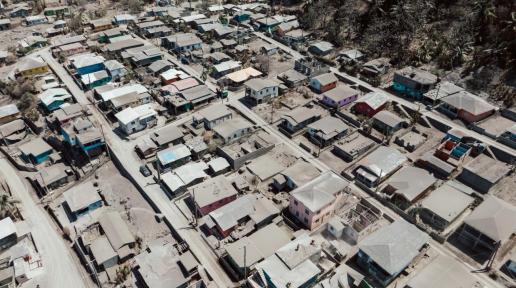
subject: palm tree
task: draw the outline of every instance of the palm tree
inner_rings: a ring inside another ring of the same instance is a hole
[[[19,212],[17,206],[20,202],[19,200],[14,199],[10,196],[6,194],[2,194],[1,196],[0,194],[0,219],[3,219],[7,217],[16,218],[20,217]]]

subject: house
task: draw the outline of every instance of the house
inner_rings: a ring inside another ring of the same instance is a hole
[[[213,52],[205,56],[211,63],[215,64],[219,64],[223,62],[231,60],[231,57],[226,54],[222,52]]]
[[[202,40],[193,33],[177,33],[177,34],[163,38],[162,39],[161,45],[167,49],[171,50],[177,53],[181,53],[184,52],[197,50],[202,48]]]
[[[328,55],[334,51],[334,45],[326,41],[316,41],[318,42],[313,43],[309,46],[308,51],[316,55],[320,56],[324,56]]]
[[[431,193],[421,201],[421,207],[419,213],[420,218],[426,223],[430,225],[434,228],[440,231],[444,230],[464,213],[473,202],[474,198],[455,187],[456,185],[445,183]]]
[[[391,67],[390,60],[389,58],[377,58],[363,64],[361,70],[360,74],[366,77],[367,78],[374,78],[383,75],[388,72],[388,71]]]
[[[145,30],[145,37],[150,39],[154,38],[165,37],[171,35],[173,30],[171,28],[164,26],[158,26],[160,27],[156,27],[150,28]]]
[[[239,61],[229,60],[231,61],[226,61],[219,64],[213,66],[213,68],[212,77],[217,78],[219,78],[228,74],[236,71],[242,69],[241,64]]]
[[[212,129],[215,135],[215,137],[222,140],[224,144],[227,144],[236,141],[252,132],[252,124],[246,120],[242,118],[236,118],[224,122],[216,126]]]
[[[306,42],[311,33],[302,29],[295,29],[287,32],[283,35],[281,37],[281,41],[285,43],[287,45],[296,47],[297,46]]]
[[[362,97],[358,99],[353,107],[354,111],[358,114],[364,115],[369,117],[373,117],[377,113],[383,109],[389,101],[389,97],[385,93],[381,92],[371,92],[366,94]]]
[[[173,68],[170,69],[160,74],[161,84],[164,85],[168,85],[172,83],[181,79],[185,79],[190,76],[183,71]]]
[[[349,127],[346,123],[340,119],[332,116],[326,116],[307,126],[307,132],[309,139],[320,147],[328,146],[348,133]]]
[[[27,26],[31,26],[48,23],[48,20],[46,16],[42,15],[36,15],[32,16],[29,16],[25,17],[25,22]]]
[[[248,67],[228,74],[225,77],[222,81],[224,81],[226,86],[230,90],[239,90],[245,83],[247,80],[262,76],[262,73],[252,67]]]
[[[119,128],[125,133],[129,135],[153,126],[157,124],[157,113],[154,109],[151,104],[145,104],[135,107],[129,107],[115,114],[116,119],[117,119],[119,124]]]
[[[289,212],[301,223],[310,230],[313,230],[327,222],[333,215],[343,192],[348,187],[349,182],[345,180],[333,172],[328,171],[290,192],[289,207]]]
[[[105,144],[104,140],[103,135],[100,129],[96,128],[92,128],[76,135],[76,142],[78,146],[88,157],[92,157],[96,155],[101,153],[103,148]]]
[[[194,87],[199,85],[199,82],[195,79],[197,78],[189,77],[187,78],[175,81],[168,85],[162,86],[160,89],[160,94],[163,96],[173,96],[178,94],[186,90]],[[182,77],[188,76],[189,75],[183,74],[178,75]]]
[[[238,44],[238,42],[234,39],[221,39],[219,40],[222,45],[224,49],[228,50],[235,49]]]
[[[282,116],[282,121],[280,125],[281,131],[289,134],[293,134],[303,129],[310,124],[320,119],[321,117],[321,111],[316,109],[312,109],[302,106],[294,109]]]
[[[58,6],[54,7],[48,7],[44,9],[43,14],[46,16],[62,17],[69,16],[70,14],[69,7],[67,6]]]
[[[232,119],[232,113],[230,109],[226,105],[220,104],[216,104],[202,110],[198,112],[199,116],[195,115],[193,117],[193,121],[196,125],[200,123],[204,124],[205,129],[212,129],[216,126],[224,122]]]
[[[257,103],[262,103],[264,100],[267,101],[272,98],[278,97],[279,84],[271,80],[260,78],[255,78],[245,82],[246,92],[245,90],[246,97],[250,97]]]
[[[147,66],[154,62],[162,59],[163,57],[161,50],[157,47],[153,45],[143,45],[145,46],[136,47],[128,49],[122,51],[121,56],[123,60],[128,59],[130,60],[132,64],[136,67]]]
[[[20,118],[21,114],[19,110],[15,104],[9,104],[0,107],[0,125],[2,125],[8,123],[17,119]]]
[[[209,101],[215,97],[215,93],[214,93],[205,85],[198,85],[178,92],[176,96],[168,99],[169,103],[170,103],[175,114],[177,114],[182,111],[188,111]]]
[[[14,8],[9,14],[10,18],[25,17],[29,16],[30,12],[31,14],[32,9],[27,6],[23,5],[24,6],[19,6]]]
[[[400,208],[404,210],[424,197],[428,191],[432,188],[437,179],[434,177],[426,170],[420,168],[409,166],[407,166],[402,168],[391,176],[386,182],[382,192],[391,202],[395,204]]]
[[[126,75],[128,70],[127,70],[123,64],[118,61],[113,59],[114,60],[109,60],[105,62],[104,63],[105,68],[111,78],[112,79],[116,80],[121,78],[125,76]]]
[[[342,85],[327,91],[323,93],[322,103],[330,107],[335,108],[339,108],[344,106],[357,100],[360,93],[359,91],[352,88],[346,85]]]
[[[379,146],[376,150],[369,154],[358,163],[358,167],[354,172],[356,179],[368,187],[376,187],[381,182],[398,170],[407,161],[407,157],[397,150],[393,148],[384,146]]]
[[[290,69],[286,71],[277,75],[277,78],[283,82],[287,87],[292,88],[297,87],[303,85],[308,81],[308,77],[301,73],[293,69]]]
[[[152,133],[150,137],[151,139],[156,145],[158,149],[167,147],[171,144],[176,145],[182,144],[184,135],[182,131],[177,126],[173,125],[168,125]]]
[[[174,65],[169,60],[161,59],[163,60],[159,60],[155,61],[148,66],[147,65],[147,70],[155,76],[156,76],[168,70],[172,69]]]
[[[127,25],[131,23],[135,23],[137,19],[137,17],[133,15],[129,14],[118,14],[113,17],[112,22],[113,24],[118,26],[121,25]]]
[[[129,229],[128,224],[124,221],[119,213],[115,211],[111,211],[103,214],[104,215],[100,216],[98,221],[103,233],[108,240],[112,248],[116,253],[120,261],[123,261],[134,254],[133,249],[136,243],[136,239]]]
[[[17,243],[18,239],[18,233],[16,227],[16,226],[10,217],[3,218],[5,219],[0,220],[0,251],[3,251],[8,248],[11,247]]]
[[[87,90],[93,89],[93,88],[105,85],[111,81],[112,79],[111,74],[110,76],[106,70],[101,70],[99,71],[81,75],[81,81],[84,89]]]
[[[351,49],[349,50],[341,51],[337,57],[339,62],[340,62],[345,65],[362,61],[365,57],[365,55],[360,51],[356,49]]]
[[[279,191],[287,188],[291,190],[304,185],[308,182],[319,176],[321,174],[319,170],[311,164],[299,158],[296,162],[273,177],[273,186]]]
[[[488,195],[480,205],[469,215],[464,219],[464,223],[458,230],[459,240],[470,249],[475,250],[486,250],[491,253],[496,250],[510,239],[511,235],[516,232],[516,223],[514,220],[516,216],[516,207],[494,196]]]
[[[3,18],[5,19],[0,19],[0,31],[2,31],[9,30],[11,27],[11,20],[7,18]]]
[[[113,28],[113,26],[110,20],[108,19],[94,19],[96,20],[91,20],[89,24],[93,32],[98,32],[106,30]]]
[[[251,271],[255,269],[256,265],[261,261],[273,255],[279,249],[290,242],[292,235],[277,225],[273,223],[260,229],[248,236],[243,237],[234,242],[225,245],[225,249],[227,254],[226,258],[228,262],[239,277],[244,278],[247,271]],[[246,250],[245,257],[244,259],[244,250]],[[270,236],[274,234],[274,238]]]
[[[85,112],[84,107],[77,103],[67,105],[63,105],[58,109],[54,111],[47,117],[47,121],[50,126],[56,127],[57,130],[63,125],[79,117],[84,116]]]
[[[123,95],[119,97],[114,98],[108,101],[107,107],[111,109],[114,113],[119,112],[129,107],[133,107],[134,108],[141,105],[151,103],[152,96],[147,92],[139,94],[135,92],[131,92],[131,93]]]
[[[318,93],[323,93],[329,90],[336,88],[338,80],[336,76],[332,73],[326,73],[311,78],[309,84],[310,87]]]
[[[74,120],[63,125],[62,124],[61,130],[60,132],[63,137],[63,141],[68,143],[72,146],[76,146],[76,135],[80,133],[82,133],[88,130],[89,129],[94,127],[92,122],[89,119],[85,118],[78,118]]]
[[[143,94],[148,92],[147,88],[143,85],[136,83],[138,84],[129,84],[115,88],[115,87],[108,84],[104,86],[98,87],[94,89],[95,96],[99,98],[106,103],[113,99],[132,93]]]
[[[90,253],[95,261],[95,262],[98,267],[102,267],[102,269],[106,270],[113,267],[117,265],[119,259],[117,254],[115,250],[114,250],[106,236],[101,236],[96,239],[89,245],[89,249]]]
[[[238,194],[236,190],[226,178],[224,175],[220,175],[209,179],[192,187],[191,192],[197,210],[204,216],[217,209],[237,199],[237,194]]]
[[[408,96],[413,98],[417,100],[421,100],[423,98],[423,94],[427,92],[433,88],[438,81],[438,77],[434,75],[427,71],[408,66],[395,72],[393,80],[392,88],[397,91]]]
[[[512,171],[511,166],[505,163],[489,157],[484,154],[481,154],[465,165],[461,173],[457,178],[459,180],[475,190],[485,194],[499,181]]]
[[[70,93],[66,89],[62,88],[52,88],[42,92],[38,96],[40,103],[47,112],[51,112],[58,109],[62,105],[66,102],[71,101],[72,97]]]
[[[83,44],[79,42],[74,43],[62,45],[53,49],[52,48],[52,53],[55,58],[64,58],[77,54],[85,52],[87,48]]]
[[[353,133],[347,137],[338,141],[334,145],[332,152],[338,156],[344,159],[345,161],[350,162],[362,155],[374,146],[375,142],[369,138],[364,136],[359,133]]]
[[[213,175],[218,175],[223,174],[231,170],[230,164],[229,163],[225,158],[221,157],[218,157],[211,160],[207,163],[209,167],[212,176]]]
[[[369,235],[359,245],[357,260],[359,267],[365,270],[367,274],[373,278],[385,287],[390,283],[409,266],[420,253],[429,240],[429,236],[413,225],[400,218],[391,224],[383,227]]]
[[[143,46],[146,44],[145,43],[141,41],[136,39],[130,38],[131,39],[126,39],[114,42],[114,43],[107,44],[102,50],[112,55],[116,55],[120,53],[125,50],[137,47]]]
[[[17,69],[17,75],[20,75],[25,77],[30,76],[46,73],[49,71],[49,68],[45,61],[40,57],[36,56],[37,57],[31,56],[26,56],[26,57],[19,61],[18,61],[16,69]]]
[[[298,288],[313,287],[317,282],[318,277],[322,274],[322,266],[318,266],[322,253],[322,240],[312,237],[305,233],[300,236],[293,241],[289,242],[279,249],[272,255],[266,258],[255,266],[258,272],[259,282],[258,287],[265,288],[265,287]]]
[[[63,194],[65,202],[63,205],[67,212],[71,221],[76,221],[80,217],[84,215],[88,214],[103,206],[103,201],[99,194],[99,189],[94,186],[92,182],[84,182],[79,184],[64,192]]]
[[[407,124],[406,121],[397,115],[387,110],[377,112],[372,118],[373,120],[373,126],[379,131],[386,135],[391,135],[403,128]]]
[[[27,51],[38,48],[41,48],[47,45],[48,43],[46,38],[38,35],[34,36],[35,35],[30,35],[23,39],[18,42],[19,46],[22,48],[27,50]]]
[[[445,110],[445,113],[451,116],[451,117],[460,119],[467,123],[474,123],[482,120],[488,117],[494,113],[497,108],[486,101],[475,95],[469,92],[463,90],[456,93],[440,99],[441,104],[439,108]]]
[[[101,32],[98,33],[98,42],[101,43],[113,43],[109,40],[120,37],[127,34],[127,30],[126,29],[118,28],[112,28],[114,29],[105,30]]]
[[[311,78],[321,74],[328,73],[329,71],[329,67],[325,64],[317,60],[310,57],[307,57],[295,60],[294,69],[295,70],[308,77],[309,78]]]
[[[38,173],[33,176],[29,178],[31,183],[36,190],[39,196],[47,195],[48,192],[57,189],[62,186],[71,181],[75,180],[75,176],[72,170],[63,163],[56,163],[56,164],[39,169]]]
[[[277,20],[273,17],[264,17],[266,18],[262,18],[256,21],[257,26],[259,30],[264,31],[271,33],[281,22]]]
[[[71,67],[76,70],[76,74],[83,75],[103,70],[105,69],[104,63],[105,59],[104,57],[95,53],[87,53],[85,54],[81,54],[70,57],[69,60]]]
[[[179,144],[157,152],[157,165],[161,171],[167,171],[174,168],[181,166],[190,161],[191,157],[191,153],[187,147],[183,144]]]
[[[261,227],[270,222],[273,218],[279,214],[279,210],[272,201],[261,195],[257,195],[247,194],[209,213],[208,216],[213,223],[215,227],[212,228],[212,231],[216,229],[214,232],[219,234],[223,238],[228,237],[234,229],[241,225],[247,225],[246,222],[251,222],[252,226]]]

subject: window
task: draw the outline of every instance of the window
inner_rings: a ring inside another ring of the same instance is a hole
[[[308,220],[305,216],[304,221],[306,223],[308,223]]]
[[[309,210],[305,208],[305,214],[309,215],[307,214],[309,214]]]
[[[297,206],[298,205],[298,201],[296,200],[294,200],[294,205]]]

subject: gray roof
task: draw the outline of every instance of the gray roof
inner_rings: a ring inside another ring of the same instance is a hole
[[[280,172],[286,168],[279,162],[270,155],[267,154],[253,160],[250,164],[246,165],[250,172],[257,176],[262,181],[269,179]]]
[[[101,265],[105,262],[113,258],[118,256],[117,254],[112,247],[108,240],[106,236],[101,236],[93,241],[90,246],[90,249],[93,256],[95,260],[98,265]]]
[[[159,146],[167,144],[172,142],[183,137],[183,133],[177,126],[173,125],[168,125],[156,131],[151,135],[151,139]]]
[[[245,82],[245,86],[252,90],[257,91],[264,90],[262,89],[273,87],[277,87],[278,85],[278,83],[274,81],[267,79],[259,78],[255,78]]]
[[[338,81],[337,77],[332,73],[326,73],[322,74],[312,78],[312,79],[316,80],[323,86],[333,83]]]
[[[208,107],[200,111],[199,112],[199,113],[202,117],[208,121],[212,121],[232,114],[231,110],[225,105],[223,104],[216,104]]]
[[[73,187],[65,192],[64,193],[64,198],[68,205],[71,211],[74,212],[82,209],[92,204],[102,200],[97,190],[98,188],[94,187],[92,182],[85,182]]]
[[[373,120],[374,119],[389,126],[390,127],[395,127],[399,125],[404,122],[405,122],[402,118],[395,114],[389,111],[383,110],[377,113],[373,116]]]
[[[393,148],[384,146],[379,146],[378,148],[360,161],[360,166],[364,167],[371,172],[377,177],[382,177],[391,173],[398,168],[407,161],[407,157],[397,150]]]
[[[177,260],[178,260],[177,256],[174,252],[175,248],[170,244],[162,246],[156,246],[152,247],[150,252],[146,251],[135,257],[136,262],[139,267],[138,271],[147,287],[152,288],[184,287],[188,281],[187,277],[183,274]]]
[[[324,96],[336,102],[346,99],[353,96],[361,94],[360,93],[360,92],[346,85],[340,85],[324,93]]]
[[[228,161],[224,158],[222,157],[218,157],[211,160],[207,163],[210,168],[215,172],[217,172],[221,171],[230,167],[230,165]]]
[[[495,241],[505,242],[516,229],[516,207],[496,197],[489,195],[485,197],[484,201],[463,221],[468,225],[474,228],[483,234]]]
[[[43,139],[39,138],[35,138],[29,142],[23,144],[18,147],[18,148],[23,154],[37,156],[46,152],[53,149],[52,148],[52,147],[46,143]]]
[[[148,66],[148,69],[154,73],[159,71],[163,69],[168,67],[172,67],[173,65],[170,61],[163,59],[155,61],[153,63]]]
[[[315,47],[321,51],[323,51],[323,52],[332,50],[334,47],[335,46],[331,43],[326,41],[319,41],[317,42],[312,44],[311,46]]]
[[[408,166],[401,169],[386,181],[386,184],[395,189],[395,193],[402,196],[410,202],[414,200],[424,192],[432,185],[436,182],[436,179],[427,171],[423,169],[410,166]]]
[[[379,108],[383,105],[389,101],[389,98],[385,93],[376,91],[377,92],[372,92],[368,93],[356,101],[358,103],[362,102],[365,103],[370,107],[375,110]]]
[[[339,134],[344,132],[348,130],[349,126],[342,120],[338,118],[331,116],[327,116],[315,122],[308,125],[308,129],[314,129],[318,135],[327,140],[332,138]]]
[[[481,154],[467,164],[464,169],[492,183],[496,183],[500,180],[511,171],[511,167],[507,164],[489,157],[484,154]]]
[[[317,168],[310,163],[303,160],[304,159],[300,159],[280,173],[284,176],[290,178],[293,183],[298,186],[302,186],[308,182],[319,176],[321,173]]]
[[[428,235],[420,230],[415,226],[400,218],[391,224],[381,228],[371,234],[359,244],[359,248],[373,260],[377,264],[390,274],[394,275],[405,269],[419,253],[419,251],[422,247],[429,239]]]
[[[14,104],[7,104],[9,105],[1,106],[0,109],[0,118],[9,116],[17,114],[20,112],[16,105]]]
[[[440,101],[444,102],[449,105],[455,107],[455,108],[464,110],[474,115],[479,115],[491,111],[493,111],[497,108],[484,100],[477,96],[464,90],[440,99]]]
[[[264,227],[247,237],[244,237],[236,241],[225,246],[226,251],[235,263],[240,267],[244,267],[244,247],[246,247],[246,266],[252,266],[261,260],[273,255],[275,251],[290,241],[290,235],[283,229],[279,228],[276,224],[272,223]],[[270,236],[274,234],[274,238]]]
[[[240,130],[244,129],[248,129],[252,127],[252,125],[249,121],[245,120],[242,118],[235,118],[226,121],[220,124],[213,128],[213,131],[217,134],[225,138],[226,138],[230,136],[237,131]]]
[[[411,66],[407,66],[395,72],[395,74],[411,79],[416,82],[423,84],[430,85],[436,83],[438,79],[437,76],[427,71],[421,69],[415,68]]]
[[[214,178],[211,178],[191,188],[195,193],[195,201],[199,207],[203,207],[216,202],[220,200],[237,194],[236,190],[226,178],[224,175],[220,175]]]
[[[311,118],[321,115],[321,111],[320,111],[316,109],[311,109],[303,106],[295,108],[281,117],[285,119],[295,126]]]
[[[115,250],[119,250],[122,246],[136,242],[134,235],[130,232],[129,228],[118,212],[114,211],[103,214],[99,219],[99,222],[103,230],[112,246]]]
[[[203,100],[207,98],[213,97],[215,94],[205,85],[200,85],[181,91],[180,93],[185,100],[195,102]]]
[[[472,203],[474,199],[470,196],[458,190],[452,186],[445,183],[434,191],[421,202],[421,206],[426,209],[430,211],[448,222],[451,222],[466,209]]]
[[[443,288],[476,288],[481,287],[480,283],[471,271],[464,265],[452,257],[445,255],[439,255],[428,264],[416,273],[416,274],[413,278],[409,280],[406,287],[417,288],[432,288],[436,287]]]
[[[327,171],[304,185],[297,188],[290,193],[292,197],[300,202],[311,211],[315,212],[335,201],[337,193],[341,191],[350,184],[345,180],[333,172],[331,171]]]

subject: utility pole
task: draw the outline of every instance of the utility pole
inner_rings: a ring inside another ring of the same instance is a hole
[[[244,245],[244,279],[247,279],[247,272],[246,257],[246,245]]]

